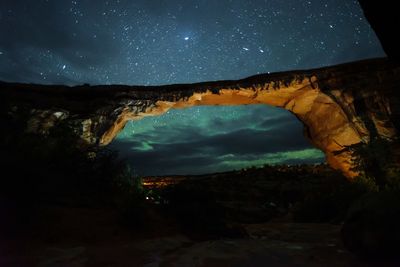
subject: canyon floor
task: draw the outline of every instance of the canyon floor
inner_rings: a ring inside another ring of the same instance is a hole
[[[333,266],[337,267],[398,266],[392,263],[363,261],[345,249],[341,241],[340,233],[343,217],[341,207],[346,201],[347,191],[341,191],[348,182],[324,165],[316,166],[254,168],[226,173],[200,176],[158,177],[144,178],[143,202],[135,202],[121,214],[121,210],[112,205],[95,205],[63,198],[53,199],[42,203],[28,222],[15,227],[15,232],[0,239],[0,266],[80,267],[133,266],[155,267],[184,266],[212,267],[223,266],[283,266]]]
[[[30,238],[7,240],[7,246],[3,243],[1,250],[0,266],[7,266],[80,267],[87,266],[105,267],[110,266],[139,266],[148,267],[197,266],[201,267],[234,266],[240,267],[245,266],[333,266],[337,267],[378,266],[398,266],[387,263],[369,263],[361,261],[343,247],[340,237],[340,231],[341,225],[322,223],[295,223],[273,222],[258,224],[241,224],[247,236],[232,238],[221,238],[205,240],[194,240],[171,225],[158,225],[152,222],[145,231],[131,231],[120,227],[112,210],[78,209],[61,209],[53,208],[47,212],[55,217],[38,232],[29,234]]]
[[[52,229],[44,229],[40,236],[29,240],[14,240],[2,248],[3,254],[0,262],[1,266],[44,266],[48,267],[97,266],[205,266],[344,266],[370,266],[359,261],[351,254],[344,249],[340,241],[340,225],[324,224],[290,223],[268,223],[252,225],[242,225],[249,236],[238,238],[223,238],[200,241],[191,239],[178,231],[167,231],[161,234],[155,234],[160,230],[155,229],[146,233],[134,233],[118,228],[116,222],[112,222],[112,214],[105,211],[78,209],[61,212],[64,220]],[[92,216],[96,224],[92,225],[93,221],[84,222]],[[86,218],[82,218],[81,214],[85,214]]]

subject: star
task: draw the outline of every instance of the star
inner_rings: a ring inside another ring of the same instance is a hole
[[[152,85],[203,82],[213,80],[234,80],[257,74],[297,69],[308,69],[368,58],[384,56],[380,43],[365,19],[357,1],[337,0],[331,5],[332,0],[306,1],[287,0],[283,6],[280,1],[202,0],[185,1],[179,0],[157,1],[141,0],[98,0],[95,5],[90,5],[85,1],[72,0],[66,1],[19,1],[5,0],[0,13],[0,31],[8,36],[0,40],[0,80],[35,83],[77,85],[86,83],[100,84]],[[257,119],[258,114],[266,114],[270,109],[266,108],[262,111],[256,107],[204,107],[184,110],[171,110],[166,117],[153,117],[134,122],[134,128],[126,127],[121,134],[128,143],[135,134],[135,144],[138,148],[133,155],[140,162],[132,167],[143,165],[143,172],[157,171],[157,158],[172,168],[168,171],[173,173],[178,169],[206,171],[220,171],[242,166],[241,160],[253,164],[251,159],[260,154],[259,147],[270,147],[269,141],[264,137],[265,145],[258,144],[248,155],[230,151],[225,147],[215,148],[217,138],[221,133],[228,134],[234,139],[223,138],[224,141],[240,139],[243,129],[258,134],[264,115]],[[194,159],[183,169],[182,162],[174,162],[173,152],[177,140],[194,144],[183,157],[192,158],[210,158],[202,165]],[[152,159],[143,160],[146,155],[151,156],[149,146],[141,143],[161,148]],[[218,159],[226,154],[240,155],[223,162]],[[210,149],[202,151],[208,137]],[[270,130],[269,122],[264,130]],[[142,155],[143,149],[148,154]],[[123,147],[128,150],[129,144]],[[167,169],[166,165],[159,168]]]

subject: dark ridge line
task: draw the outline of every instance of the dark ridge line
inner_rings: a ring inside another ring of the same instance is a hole
[[[263,84],[271,82],[283,82],[287,84],[296,79],[299,80],[312,76],[321,76],[322,79],[326,79],[332,76],[331,70],[335,70],[335,75],[342,72],[347,76],[353,72],[371,71],[371,68],[379,68],[384,65],[391,66],[389,58],[384,57],[382,58],[376,58],[344,63],[331,66],[305,70],[297,70],[260,74],[251,76],[237,80],[229,80],[209,81],[196,83],[180,84],[173,84],[149,86],[139,85],[91,85],[87,84],[74,86],[60,85],[55,85],[28,83],[17,83],[0,81],[0,94],[8,90],[14,90],[13,93],[29,92],[55,95],[59,94],[74,95],[72,94],[100,93],[106,95],[126,94],[133,93],[141,94],[152,93],[163,93],[182,92],[187,90],[196,91],[217,91],[222,88],[249,87],[255,84]]]

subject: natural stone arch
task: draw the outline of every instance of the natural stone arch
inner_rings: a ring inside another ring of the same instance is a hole
[[[305,126],[305,134],[313,145],[324,152],[328,162],[333,168],[338,169],[351,178],[357,174],[350,170],[354,164],[351,155],[345,148],[363,141],[367,143],[371,135],[377,135],[389,139],[397,136],[400,113],[396,90],[400,84],[400,67],[385,59],[376,59],[305,71],[297,71],[259,75],[236,81],[224,81],[162,86],[81,86],[75,87],[14,84],[1,83],[0,97],[11,100],[13,107],[10,112],[18,112],[19,108],[29,109],[30,115],[27,125],[28,131],[44,133],[59,121],[63,121],[73,127],[85,143],[95,145],[108,145],[130,120],[137,120],[147,116],[159,115],[173,108],[182,108],[200,105],[229,105],[266,104],[287,109],[295,115]]]
[[[353,145],[361,141],[361,136],[353,123],[349,121],[343,109],[329,96],[320,90],[317,77],[313,76],[299,80],[295,79],[286,84],[279,82],[277,83],[273,82],[246,87],[234,88],[222,88],[215,92],[209,90],[200,93],[194,92],[191,96],[178,99],[171,101],[160,100],[140,113],[133,112],[128,109],[124,110],[116,120],[114,124],[101,136],[100,143],[103,145],[109,144],[123,128],[129,120],[138,120],[147,116],[156,116],[164,113],[173,108],[186,108],[194,106],[209,105],[233,105],[266,104],[276,107],[284,108],[292,113],[304,124],[306,137],[310,140],[313,145],[324,152],[328,163],[334,168],[342,170],[347,176],[351,177],[356,174],[350,170],[351,164],[348,154],[343,152],[342,155],[334,155],[346,146]]]
[[[340,170],[348,177],[353,177],[358,174],[352,170],[353,162],[350,152],[342,150],[347,147],[369,139],[369,131],[358,115],[354,103],[356,95],[348,90],[349,84],[343,88],[331,88],[327,91],[324,87],[328,84],[340,83],[344,77],[336,77],[338,81],[333,77],[327,80],[319,75],[295,75],[288,79],[285,74],[281,74],[281,79],[272,79],[263,83],[242,84],[238,83],[234,86],[220,86],[216,89],[198,90],[192,90],[191,95],[172,100],[159,100],[141,112],[132,112],[129,108],[123,111],[112,126],[101,136],[100,141],[102,145],[110,143],[129,120],[137,120],[147,116],[155,116],[163,114],[172,108],[184,108],[203,105],[232,105],[265,104],[286,109],[295,115],[305,126],[305,134],[314,146],[325,153],[328,164],[334,168]],[[391,119],[387,118],[378,119],[376,115],[370,114],[380,135],[387,137],[392,137],[396,135],[396,131],[393,125],[386,123]],[[385,108],[389,106],[388,101],[379,93],[370,90],[367,94],[363,89],[365,98],[378,97]]]

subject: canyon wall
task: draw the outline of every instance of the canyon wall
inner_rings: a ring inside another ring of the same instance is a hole
[[[400,84],[400,66],[386,59],[374,59],[318,69],[258,75],[235,81],[221,81],[190,84],[159,86],[91,86],[87,85],[74,87],[24,84],[0,83],[0,96],[9,108],[8,113],[13,114],[24,112],[29,115],[26,121],[26,131],[44,134],[51,128],[62,122],[71,126],[85,144],[103,146],[109,144],[123,128],[128,120],[138,120],[144,117],[160,115],[172,108],[183,108],[200,105],[232,105],[265,104],[286,109],[293,113],[304,125],[306,135],[313,145],[324,152],[328,162],[333,168],[341,170],[348,177],[353,177],[357,174],[351,170],[354,165],[354,160],[346,147],[362,142],[367,142],[371,136],[377,135],[390,140],[397,136],[399,127],[400,104],[397,89]]]

